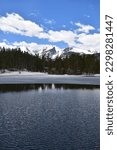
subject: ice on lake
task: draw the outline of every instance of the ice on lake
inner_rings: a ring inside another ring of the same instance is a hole
[[[15,73],[9,74],[11,73],[8,73],[4,74],[0,74],[0,84],[36,84],[47,83],[45,84],[53,83],[58,84],[56,83],[61,84],[79,84],[83,85],[81,84],[88,85],[100,85],[100,77],[95,75],[88,75],[90,76],[84,75],[49,75],[45,73],[24,73],[18,74],[20,73]]]

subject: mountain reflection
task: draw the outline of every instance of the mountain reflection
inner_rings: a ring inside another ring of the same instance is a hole
[[[0,85],[0,92],[6,92],[15,91],[13,92],[22,91],[37,90],[43,90],[52,89],[56,89],[60,90],[64,89],[68,90],[66,89],[92,89],[99,88],[99,86],[95,85],[86,85],[70,84],[3,84],[5,85]]]

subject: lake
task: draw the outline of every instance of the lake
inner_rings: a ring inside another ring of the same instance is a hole
[[[0,85],[0,150],[99,150],[100,148],[100,91],[99,86],[93,85],[85,85],[63,84],[29,84],[9,85]]]

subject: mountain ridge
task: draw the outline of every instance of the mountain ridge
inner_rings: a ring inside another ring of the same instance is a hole
[[[55,59],[58,57],[64,58],[68,56],[68,57],[73,54],[81,54],[79,55],[86,54],[95,54],[100,52],[88,50],[87,51],[82,49],[80,49],[73,47],[68,47],[61,49],[57,47],[53,46],[48,47],[44,47],[40,49],[41,48],[37,49],[38,48],[34,49],[32,47],[32,49],[28,47],[24,46],[19,46],[21,47],[14,47],[18,49],[19,49],[24,52],[28,52],[28,53],[33,55],[37,55],[42,58],[43,56],[48,58]],[[8,47],[7,49],[9,49]]]

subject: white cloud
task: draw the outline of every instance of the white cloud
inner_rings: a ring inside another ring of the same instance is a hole
[[[92,51],[92,52],[96,51],[99,52],[100,50],[100,34],[96,33],[92,34],[88,34],[82,33],[83,34],[79,34],[77,37],[77,41],[75,43],[73,39],[73,43],[69,44],[69,46],[72,46],[76,51],[81,52],[86,52],[86,54],[88,50]],[[32,54],[35,51],[42,51],[44,49],[49,49],[53,47],[56,47],[57,50],[60,50],[60,48],[55,45],[47,44],[38,44],[33,42],[29,43],[25,42],[26,41],[18,42],[10,43],[6,40],[4,40],[4,41],[0,43],[0,47],[12,48],[16,48],[20,47],[22,50],[27,51],[28,48],[31,52]],[[57,39],[58,42],[61,39]]]
[[[75,43],[77,36],[73,31],[69,31],[65,30],[55,31],[51,30],[48,32],[49,36],[49,41],[52,42],[62,42],[66,43],[70,46],[76,45],[75,44]]]
[[[4,32],[8,32],[21,35],[32,37],[36,37],[40,39],[46,39],[50,42],[56,43],[57,42],[62,42],[66,43],[69,47],[73,47],[78,48],[85,50],[90,50],[95,51],[93,50],[99,51],[99,45],[100,40],[99,38],[100,34],[98,33],[90,34],[90,31],[95,29],[93,26],[89,25],[84,25],[78,22],[74,24],[79,27],[78,28],[77,30],[62,30],[56,31],[53,30],[45,31],[43,27],[29,20],[26,20],[18,14],[14,13],[11,14],[8,14],[4,17],[0,17],[0,30]],[[44,46],[36,43],[17,42],[15,42],[11,45],[14,46],[21,46],[30,47],[30,49],[36,49],[40,47],[40,49]],[[8,42],[4,41],[0,43],[0,45],[1,47],[6,46],[11,46]],[[71,21],[72,25],[74,25],[73,21],[72,23]],[[46,46],[48,46],[47,44]]]
[[[49,41],[52,42],[62,42],[67,43],[69,47],[74,47],[78,49],[81,49],[86,51],[89,50],[94,51],[98,51],[99,53],[100,49],[100,34],[98,33],[90,34],[84,33],[78,34],[74,33],[76,32],[63,30],[59,31],[54,31],[50,30],[49,33]]]
[[[46,36],[45,33],[43,35],[43,31],[44,31],[42,27],[33,22],[29,20],[24,20],[24,18],[23,18],[19,15],[15,13],[11,13],[13,14],[7,14],[6,17],[0,17],[0,30],[5,32],[9,32],[13,33],[27,36],[32,37],[44,38]]]
[[[80,48],[84,50],[88,50],[95,51],[99,52],[100,50],[100,34],[99,33],[89,34],[83,33],[79,35],[78,43],[79,42],[81,42],[77,45],[76,43],[76,47]]]
[[[79,23],[75,23],[75,25],[79,27],[76,31],[81,32],[88,33],[92,30],[96,30],[95,29],[93,26],[89,25],[85,25],[78,22]]]

